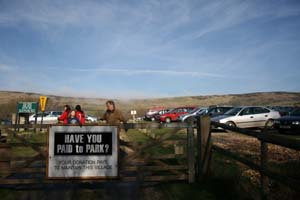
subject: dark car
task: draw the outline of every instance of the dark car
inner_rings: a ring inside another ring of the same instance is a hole
[[[2,119],[1,121],[1,125],[8,125],[12,124],[12,121],[9,119]]]
[[[294,133],[299,134],[300,132],[300,108],[296,108],[289,114],[291,115],[284,116],[274,121],[274,128],[275,128],[281,133]]]
[[[159,121],[160,120],[160,116],[170,111],[170,109],[164,109],[162,110],[161,110],[153,115],[152,117],[153,117],[155,121]]]
[[[208,114],[211,118],[222,115],[233,108],[232,106],[209,106],[211,107],[207,108],[207,111],[203,113],[202,112],[202,116],[204,114]]]
[[[155,119],[155,115],[160,114],[158,113],[166,108],[162,106],[155,106],[157,107],[150,108],[146,113],[144,117],[144,120],[149,121],[154,121]]]
[[[279,112],[281,116],[285,116],[290,114],[294,109],[294,107],[290,106],[270,106],[269,108],[271,109]]]

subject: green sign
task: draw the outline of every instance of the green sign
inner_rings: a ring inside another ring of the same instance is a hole
[[[38,109],[37,102],[18,102],[18,113],[36,113],[37,109]]]

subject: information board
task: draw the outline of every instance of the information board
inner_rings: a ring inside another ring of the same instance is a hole
[[[53,126],[49,128],[48,149],[47,178],[53,178],[113,178],[118,176],[118,134],[117,127],[111,126]]]
[[[38,107],[36,102],[18,102],[17,109],[18,107],[17,112],[20,113],[36,113],[36,112],[38,108],[36,107]]]

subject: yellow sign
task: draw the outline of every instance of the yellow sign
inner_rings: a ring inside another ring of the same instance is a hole
[[[46,111],[45,110],[47,98],[46,96],[40,96],[40,107],[42,112]]]

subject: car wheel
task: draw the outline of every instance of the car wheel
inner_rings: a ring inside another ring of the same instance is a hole
[[[265,124],[265,127],[269,129],[272,129],[274,125],[274,120],[272,119],[268,119]]]
[[[226,122],[226,126],[227,125],[231,127],[236,127],[236,124],[234,122],[228,121],[230,122]]]
[[[155,121],[155,118],[153,117],[152,116],[151,121]]]
[[[166,123],[170,123],[171,121],[171,119],[170,118],[166,118]]]

